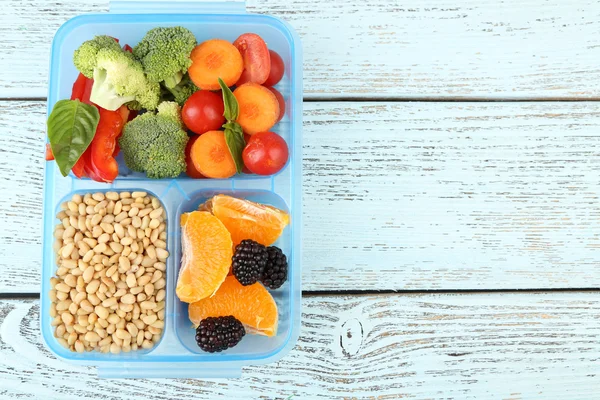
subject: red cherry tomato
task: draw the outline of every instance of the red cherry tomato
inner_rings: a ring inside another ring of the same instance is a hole
[[[242,172],[245,174],[253,174],[252,171],[251,172],[245,164],[244,163]],[[252,136],[246,133],[244,133],[244,140],[246,144],[249,142]]]
[[[276,89],[272,87],[267,87],[275,96],[277,98],[279,105],[280,113],[278,118],[276,122],[277,124],[284,117],[286,110],[286,104],[284,99],[281,93]]]
[[[269,76],[271,67],[270,57],[268,48],[265,42],[259,35],[252,33],[246,33],[237,38],[232,44],[238,49],[242,56],[244,64],[244,69],[241,76],[236,85],[238,86],[245,83],[249,82],[261,84],[265,82]]]
[[[243,161],[250,171],[259,175],[271,175],[276,173],[284,167],[288,159],[288,148],[284,139],[275,133],[271,132],[262,132],[252,135],[243,152]]]
[[[194,165],[190,155],[191,147],[200,136],[193,136],[189,140],[185,150],[186,160],[186,174],[190,177],[196,179],[200,179],[205,178],[197,169]]]
[[[219,130],[225,122],[224,114],[224,106],[222,97],[215,93],[205,90],[201,90],[194,93],[185,103],[182,110],[182,119],[187,128],[197,134],[201,134],[213,130]]]
[[[282,78],[284,74],[285,66],[283,61],[279,54],[272,50],[269,50],[271,65],[270,73],[267,79],[263,84],[265,86],[273,86],[277,84]]]

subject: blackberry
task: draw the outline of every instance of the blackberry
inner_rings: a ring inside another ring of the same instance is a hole
[[[282,286],[287,279],[288,265],[286,257],[278,247],[272,246],[267,248],[268,259],[261,278],[263,284],[271,289],[276,289]]]
[[[244,286],[250,285],[256,283],[262,276],[268,257],[267,248],[264,246],[252,240],[247,239],[242,241],[236,248],[232,261],[232,271],[237,280]]]
[[[245,334],[245,330],[241,322],[232,316],[223,316],[221,317],[209,317],[202,320],[196,330],[195,338],[198,345],[202,350],[210,353],[219,352],[235,346],[239,343]]]

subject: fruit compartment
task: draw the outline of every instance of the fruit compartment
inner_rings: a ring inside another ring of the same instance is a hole
[[[264,38],[270,48],[280,54],[285,64],[285,72],[283,78],[275,87],[282,95],[286,103],[286,115],[271,130],[284,138],[290,151],[290,161],[296,145],[296,138],[300,125],[294,121],[301,119],[301,89],[298,83],[301,72],[301,64],[298,51],[295,47],[294,33],[282,22],[273,17],[261,15],[191,15],[177,14],[169,15],[166,22],[165,15],[155,14],[136,15],[118,14],[76,16],[64,24],[56,33],[52,46],[50,78],[48,104],[50,110],[56,101],[70,98],[73,84],[79,73],[73,64],[72,57],[74,51],[85,41],[91,39],[95,36],[105,34],[119,38],[121,45],[128,44],[133,46],[139,42],[148,30],[158,26],[184,26],[193,32],[199,43],[212,38],[220,38],[232,42],[242,33],[253,32]],[[145,174],[132,171],[125,164],[121,155],[117,159],[119,166],[119,175],[117,179],[126,180],[146,180]],[[233,178],[239,180],[256,180],[262,177],[251,174],[241,174]],[[174,179],[183,180],[192,180],[183,174]],[[237,20],[243,16],[243,24]]]
[[[253,32],[263,36],[270,48],[282,55],[286,68],[284,78],[276,87],[286,99],[286,115],[272,130],[282,136],[288,144],[290,156],[287,166],[275,176],[238,175],[226,180],[191,179],[183,176],[174,179],[152,180],[139,173],[129,172],[120,159],[120,174],[112,184],[61,176],[54,163],[47,163],[45,172],[41,309],[40,313],[42,336],[52,352],[74,364],[97,365],[99,377],[138,377],[142,378],[179,377],[201,378],[240,376],[242,366],[276,361],[293,347],[299,334],[301,297],[300,273],[301,247],[301,160],[302,66],[299,38],[287,24],[271,16],[240,14],[189,14],[190,10],[197,12],[213,12],[229,8],[215,3],[186,3],[186,14],[93,14],[76,17],[63,25],[56,34],[52,47],[51,66],[48,99],[48,114],[57,100],[69,98],[77,72],[72,63],[72,52],[83,42],[98,34],[110,34],[131,45],[137,43],[149,29],[159,26],[185,26],[196,35],[198,42],[215,37],[232,41],[242,33]],[[53,248],[53,232],[60,204],[75,193],[99,192],[144,191],[157,197],[165,208],[167,219],[167,248],[170,254],[166,264],[167,284],[165,323],[162,340],[154,348],[116,355],[97,352],[74,353],[62,347],[54,337],[49,314],[50,302],[49,296],[50,280],[57,268]],[[272,338],[247,334],[238,346],[221,353],[203,353],[194,345],[192,325],[187,316],[187,307],[174,295],[181,254],[179,215],[194,209],[211,195],[218,192],[266,203],[290,212],[291,222],[277,243],[283,249],[289,261],[288,282],[281,288],[272,292],[279,309],[278,334]],[[144,2],[144,12],[177,12],[178,5],[170,3]],[[111,10],[128,13],[135,9],[135,1],[111,2]],[[229,11],[244,11],[231,6]]]
[[[292,273],[290,272],[288,281],[280,288],[276,290],[269,290],[277,305],[279,317],[278,331],[274,337],[247,334],[238,345],[224,352],[226,354],[238,357],[246,357],[251,353],[253,358],[261,358],[278,351],[285,343],[290,334],[291,325],[289,316],[293,315],[292,309],[293,303],[291,289],[294,285]],[[246,189],[219,190],[209,189],[203,189],[190,195],[188,200],[182,203],[178,209],[176,217],[179,221],[181,214],[197,210],[199,206],[215,195],[222,194],[273,206],[289,213],[290,211],[285,201],[279,196],[271,191]],[[179,339],[190,352],[210,358],[215,355],[203,352],[197,345],[195,339],[195,332],[188,317],[188,304],[176,300],[174,309],[175,331]],[[293,272],[295,267],[293,263],[293,250],[291,244],[292,237],[289,225],[274,245],[280,248],[289,259],[288,268]],[[175,249],[174,258],[177,265],[181,265],[182,250],[180,246]]]

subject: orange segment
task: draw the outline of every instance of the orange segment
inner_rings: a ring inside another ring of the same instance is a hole
[[[207,212],[198,211],[181,215],[182,237],[182,256],[181,267],[175,292],[181,301],[191,303],[213,295],[225,280],[230,268],[233,252],[233,245],[230,234],[219,219]]]
[[[239,199],[225,195],[216,195],[200,207],[201,210],[208,211],[215,215],[225,226],[231,234],[232,240],[235,246],[245,239],[251,239],[266,246],[273,244],[279,237],[290,221],[289,216],[286,212],[273,207],[252,202],[247,200]]]
[[[189,318],[196,327],[201,320],[210,317],[214,317],[232,315],[243,323],[249,333],[261,334],[268,336],[275,336],[277,332],[278,318],[278,313],[276,304],[270,293],[259,283],[243,287],[234,276],[228,276],[214,296],[192,303],[189,307]]]

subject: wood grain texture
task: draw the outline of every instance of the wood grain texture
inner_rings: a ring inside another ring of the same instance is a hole
[[[293,351],[279,362],[268,365],[245,368],[241,379],[219,380],[97,380],[94,368],[72,366],[56,359],[42,344],[39,332],[39,306],[37,301],[0,300],[0,398],[89,399],[173,398],[194,400],[223,398],[232,399],[376,399],[410,398],[423,399],[594,399],[600,389],[598,377],[600,318],[600,303],[596,293],[562,293],[426,295],[334,296],[304,298],[302,335]]]
[[[42,253],[41,249],[42,205],[44,162],[43,155],[45,139],[45,103],[35,102],[0,102],[0,176],[0,202],[4,203],[0,207],[0,268],[3,272],[0,285],[0,292],[38,291]]]
[[[271,14],[290,22],[302,37],[304,50],[305,92],[307,98],[355,97],[360,98],[392,97],[397,98],[571,98],[588,99],[600,97],[600,69],[597,62],[600,56],[599,19],[600,7],[595,0],[580,0],[574,3],[557,0],[505,1],[501,3],[491,0],[470,0],[457,3],[444,0],[409,0],[399,3],[394,0],[380,0],[368,2],[360,0],[332,0],[316,5],[310,0],[247,0],[248,12]],[[45,97],[47,89],[48,60],[51,40],[58,27],[69,18],[82,13],[108,11],[107,0],[63,0],[50,3],[44,0],[4,0],[0,26],[0,97]]]
[[[542,103],[401,103],[391,104],[305,103],[303,198],[304,202],[303,290],[398,290],[567,288],[600,287],[598,272],[600,237],[596,227],[600,218],[599,182],[600,158],[600,104],[592,102]],[[7,178],[0,183],[0,216],[3,230],[0,246],[0,292],[39,292],[41,199],[42,195],[44,102],[0,102],[0,173]]]

